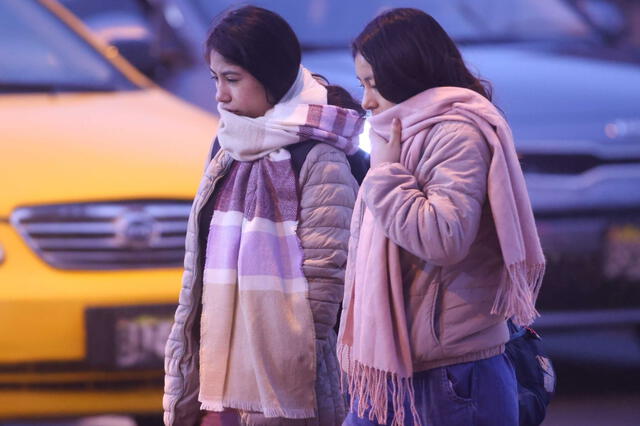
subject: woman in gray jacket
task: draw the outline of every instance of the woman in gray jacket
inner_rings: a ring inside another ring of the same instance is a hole
[[[300,45],[289,25],[278,14],[256,7],[244,7],[225,14],[207,37],[207,58],[216,84],[218,108],[221,120],[212,155],[193,204],[188,226],[183,284],[173,328],[166,346],[164,408],[166,425],[186,426],[200,424],[340,425],[345,414],[339,383],[334,326],[342,293],[350,219],[358,187],[351,171],[347,155],[355,154],[362,125],[362,111],[330,105],[332,94],[350,100],[344,89],[325,86],[300,65]]]

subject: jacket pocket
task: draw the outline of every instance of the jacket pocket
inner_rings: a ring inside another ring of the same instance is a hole
[[[441,284],[438,282],[434,282],[431,286],[433,287],[433,291],[430,297],[430,311],[429,326],[432,337],[437,344],[440,344],[440,309],[441,311],[440,295],[441,291],[440,290]]]
[[[441,383],[443,387],[443,391],[451,400],[464,403],[469,403],[473,401],[476,378],[475,377],[475,362],[469,362],[439,368],[441,371]]]
[[[440,285],[437,281],[426,286],[425,292],[421,294],[413,294],[407,297],[407,314],[412,351],[414,362],[420,363],[438,358],[441,354],[438,328],[434,321],[439,322],[439,304],[438,299]]]

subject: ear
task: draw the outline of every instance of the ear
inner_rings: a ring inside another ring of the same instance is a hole
[[[268,103],[273,106],[277,103],[274,99],[274,98],[271,92],[265,89],[266,91],[266,98]]]
[[[319,74],[315,73],[311,73],[312,77],[320,84],[326,87],[327,86],[330,84],[328,80],[323,76]]]

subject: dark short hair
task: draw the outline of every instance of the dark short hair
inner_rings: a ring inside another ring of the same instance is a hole
[[[355,111],[362,117],[366,116],[366,111],[362,107],[358,101],[354,99],[348,91],[342,87],[337,85],[326,85],[327,93],[327,104],[332,105],[338,106],[342,108],[350,109]]]
[[[396,8],[383,13],[372,20],[357,37],[352,44],[352,53],[354,57],[359,53],[371,65],[377,90],[386,99],[395,103],[399,103],[430,88],[445,86],[452,86],[472,89],[491,101],[491,89],[489,83],[474,76],[467,68],[455,43],[435,19],[421,10],[410,8]]]
[[[362,107],[360,103],[344,88],[342,86],[331,84],[325,76],[317,73],[312,73],[312,76],[327,89],[327,103],[330,105],[338,106],[342,108],[351,109],[357,112],[362,117],[366,116],[366,112]]]
[[[301,60],[301,50],[299,42],[294,32],[288,23],[279,15],[266,9],[254,6],[245,6],[227,12],[216,20],[206,40],[205,59],[208,63],[211,52],[215,50],[228,61],[242,67],[260,82],[265,88],[269,102],[276,105],[293,84],[297,76]]]

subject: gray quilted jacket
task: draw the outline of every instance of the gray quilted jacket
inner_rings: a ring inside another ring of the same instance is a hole
[[[308,153],[299,173],[300,209],[298,232],[304,251],[303,269],[309,284],[309,299],[315,323],[317,362],[316,392],[318,417],[311,419],[297,420],[267,419],[255,414],[243,414],[243,424],[340,425],[346,413],[339,387],[339,372],[335,351],[336,337],[333,329],[343,294],[344,267],[346,263],[350,221],[358,186],[350,171],[350,166],[343,152],[327,144],[317,143]],[[188,223],[183,281],[174,323],[165,349],[165,362],[164,421],[167,426],[190,426],[199,423],[199,404],[197,399],[199,388],[198,366],[199,360],[199,323],[201,311],[202,275],[201,266],[204,249],[198,246],[198,215],[233,161],[225,151],[220,151],[208,165],[196,195]]]

